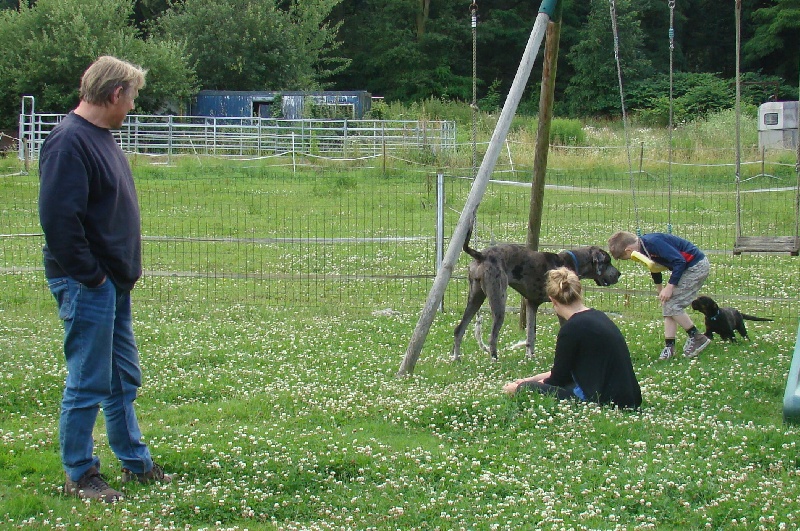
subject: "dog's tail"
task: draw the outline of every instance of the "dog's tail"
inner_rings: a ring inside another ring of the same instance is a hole
[[[764,321],[766,322],[773,321],[773,319],[753,316],[746,314],[740,312],[742,316],[743,319],[753,321]]]
[[[475,259],[479,261],[483,261],[485,259],[485,255],[479,251],[470,247],[469,244],[473,230],[476,215],[475,211],[474,213],[467,234],[466,234],[464,243],[462,249],[466,253]]]

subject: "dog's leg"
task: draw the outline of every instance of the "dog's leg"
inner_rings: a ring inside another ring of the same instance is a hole
[[[745,339],[749,340],[747,332],[744,321],[744,316],[740,312],[736,311],[733,318],[735,331],[738,331],[741,336]],[[733,329],[732,334],[733,336]]]
[[[475,320],[474,330],[473,331],[474,337],[479,346],[480,349],[488,354],[490,351],[489,346],[484,342],[482,334],[483,313],[478,310]]]
[[[538,306],[531,303],[528,299],[524,299],[526,307],[526,336],[527,340],[526,345],[526,357],[530,359],[534,357],[535,353],[536,329]]]
[[[463,316],[461,320],[454,330],[454,342],[451,358],[454,362],[460,360],[460,347],[467,327],[472,319],[478,311],[485,300],[486,296],[476,281],[471,286],[468,301]]]
[[[500,331],[504,322],[507,298],[508,279],[504,272],[497,275],[489,277],[488,275],[484,277],[483,290],[488,299],[493,318],[493,322],[490,336],[489,345],[490,355],[493,361],[497,361],[498,357],[497,352],[497,347]]]
[[[705,322],[705,326],[706,330],[704,335],[710,339],[711,340],[713,340],[713,336],[714,332],[712,323],[706,315]]]
[[[503,324],[505,315],[506,297],[506,293],[503,293],[502,297],[502,301],[496,301],[492,306],[492,310],[493,322],[490,336],[489,347],[489,352],[493,361],[498,361],[497,346],[499,337],[499,333]]]

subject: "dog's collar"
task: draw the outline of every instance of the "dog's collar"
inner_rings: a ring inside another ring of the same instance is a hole
[[[576,272],[579,271],[579,263],[578,259],[575,254],[572,251],[568,250],[565,252],[570,255],[574,261],[575,269]]]
[[[714,316],[710,317],[710,320],[715,320],[720,316],[721,312],[719,309],[716,314]]]

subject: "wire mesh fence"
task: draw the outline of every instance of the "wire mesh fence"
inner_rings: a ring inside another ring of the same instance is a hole
[[[209,157],[184,157],[175,164],[157,164],[150,158],[131,158],[142,212],[144,276],[135,290],[136,304],[154,306],[175,304],[228,305],[260,305],[290,312],[294,308],[345,309],[368,312],[387,309],[418,311],[424,303],[436,272],[437,172],[444,173],[444,228],[446,247],[471,187],[471,168],[444,170],[439,166],[388,156],[370,161],[305,161],[304,171],[289,171],[285,156],[273,159],[231,160]],[[643,160],[634,173],[606,165],[582,166],[554,159],[548,171],[540,249],[553,252],[584,245],[606,246],[606,240],[616,230],[671,232],[691,240],[708,253],[713,267],[704,291],[721,303],[758,315],[793,321],[800,312],[799,258],[783,253],[734,254],[737,195],[729,166],[700,164],[670,165],[658,160]],[[0,291],[2,308],[24,303],[52,305],[43,279],[37,206],[38,176],[35,170],[0,177]],[[744,164],[747,175],[739,195],[744,233],[793,235],[795,224],[796,179],[793,164],[760,163]],[[476,248],[503,241],[525,242],[530,198],[530,169],[509,162],[501,160],[480,207],[473,243]],[[585,284],[589,303],[608,312],[659,315],[651,279],[642,267],[628,262],[617,264],[624,275],[615,287],[601,288]],[[460,313],[466,300],[466,255],[462,256],[442,301],[446,312]]]

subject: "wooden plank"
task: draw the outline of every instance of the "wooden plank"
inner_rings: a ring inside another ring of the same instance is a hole
[[[797,256],[800,249],[800,238],[792,236],[777,236],[771,237],[759,236],[757,237],[738,237],[734,246],[733,254],[738,255],[744,252],[779,253],[789,253],[793,256]]]

